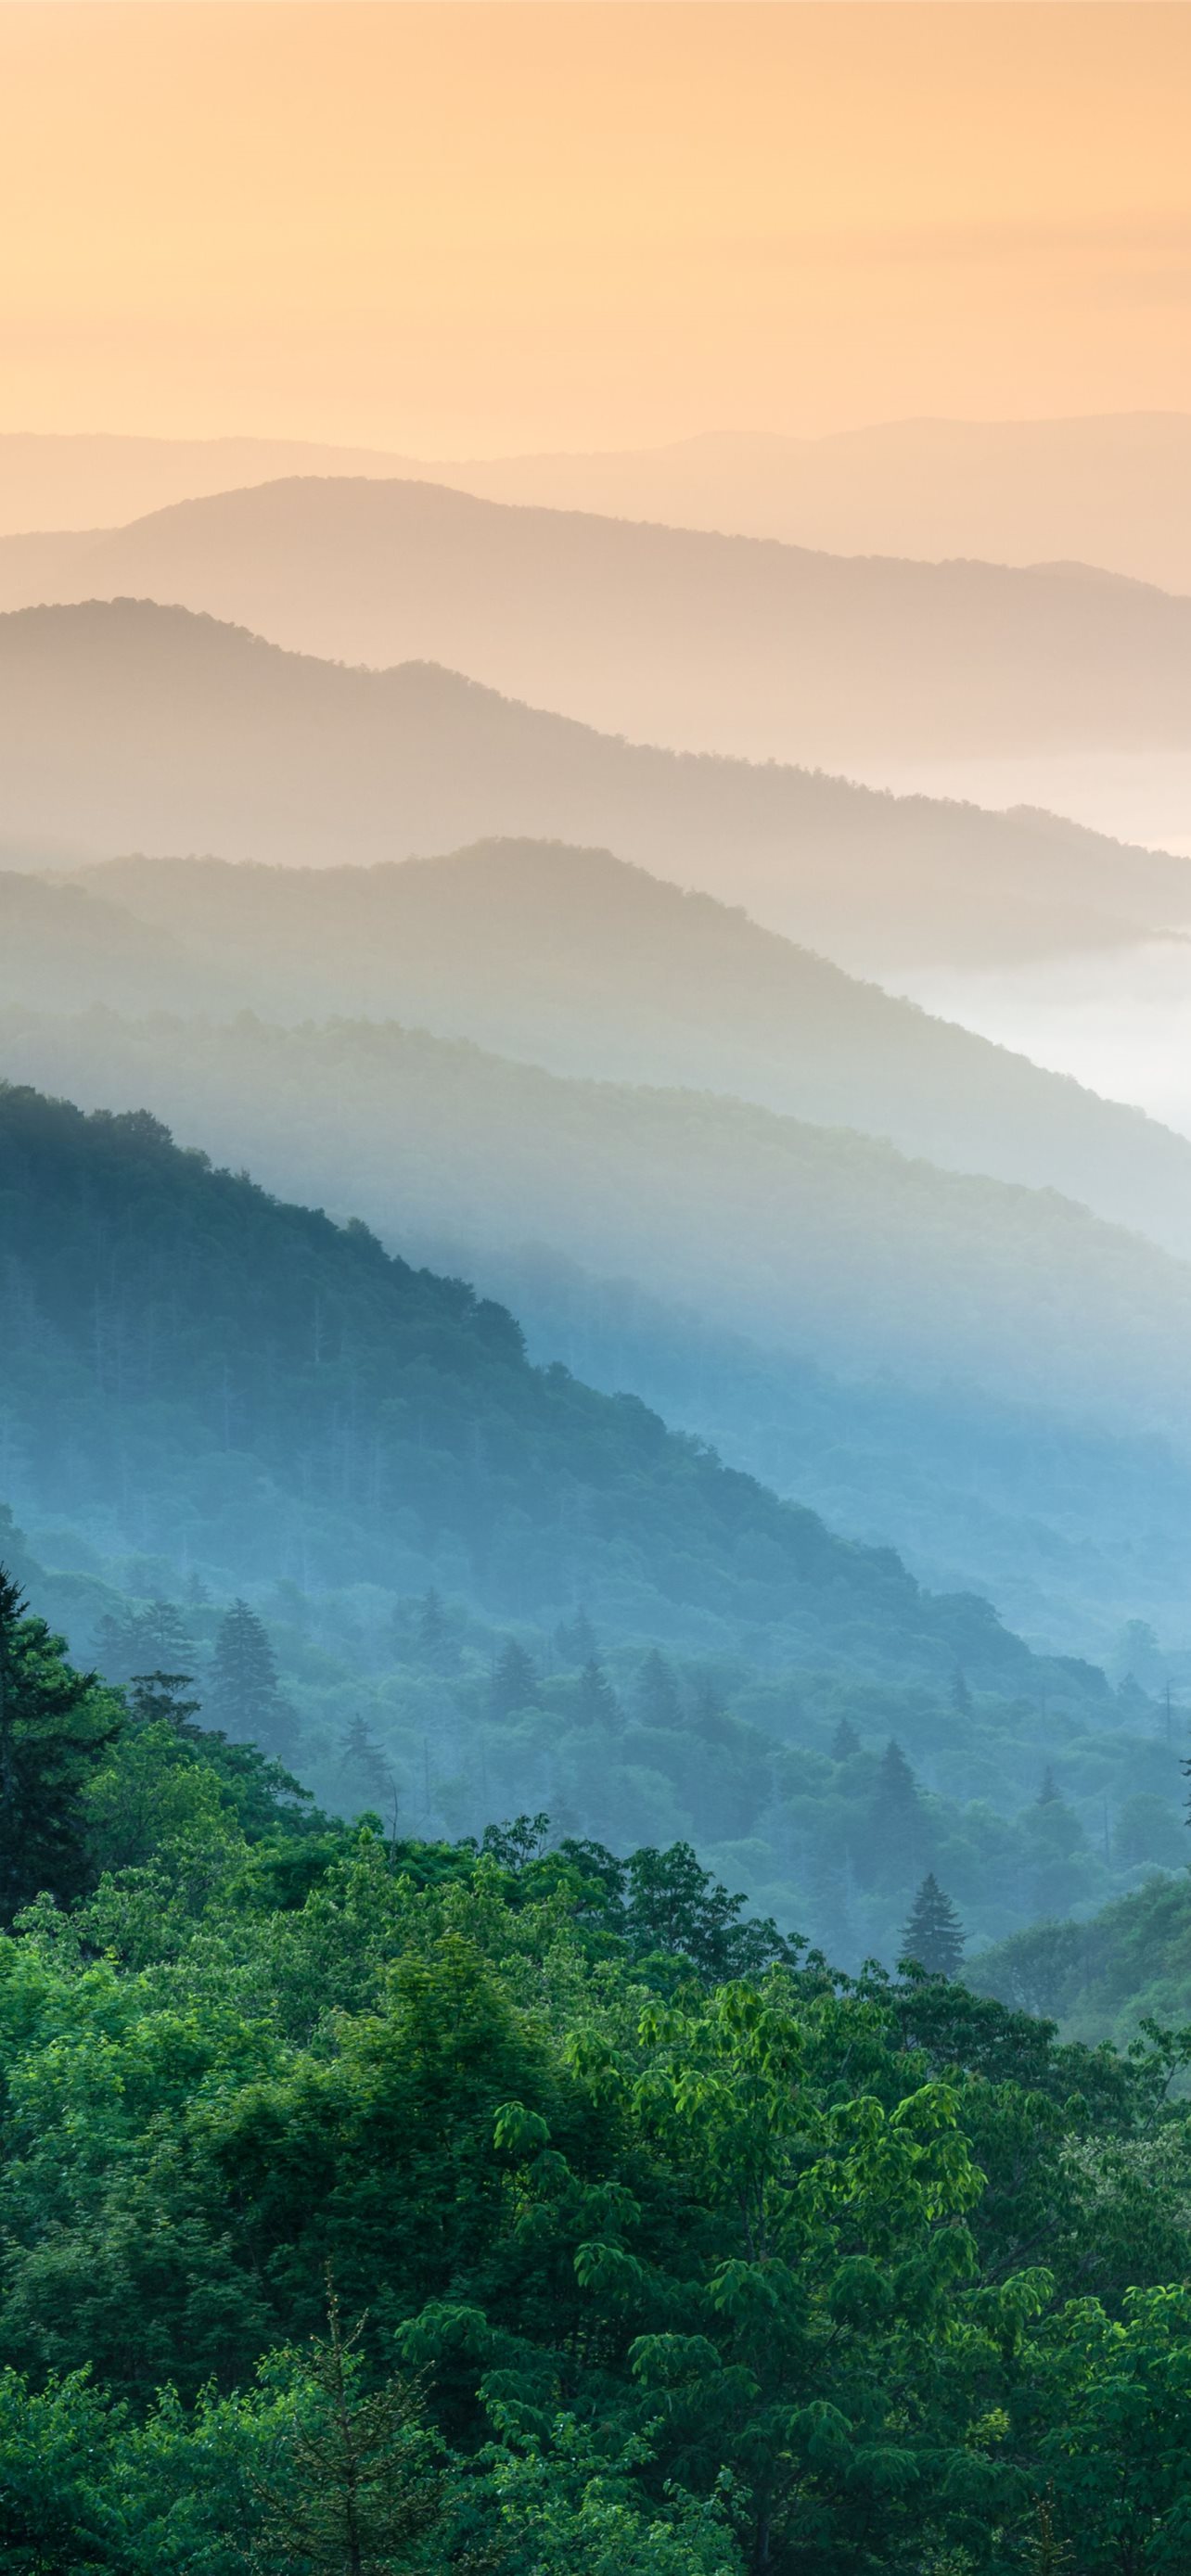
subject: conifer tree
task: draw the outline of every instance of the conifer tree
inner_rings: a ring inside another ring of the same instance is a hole
[[[488,1715],[502,1721],[519,1710],[537,1706],[540,1696],[538,1674],[532,1658],[516,1638],[508,1638],[497,1659],[488,1690]]]
[[[1045,1768],[1036,1803],[1041,1806],[1059,1802],[1059,1792],[1052,1766],[1048,1764]]]
[[[262,1622],[243,1600],[237,1599],[222,1620],[215,1643],[208,1703],[218,1723],[231,1738],[250,1741],[283,1759],[292,1752],[296,1734],[295,1720],[280,1691],[274,1654]]]
[[[444,2508],[445,2487],[436,2440],[422,2422],[414,2394],[396,2378],[367,2394],[361,2384],[358,2345],[364,2320],[345,2333],[333,2279],[328,2275],[326,2339],[316,2340],[305,2362],[302,2415],[286,2446],[283,2479],[257,2482],[256,2491],[264,2516],[262,2560],[308,2571],[306,2576],[387,2576],[426,2565],[423,2546]]]
[[[572,1619],[559,1624],[554,1633],[554,1643],[563,1662],[573,1668],[581,1668],[590,1662],[599,1660],[600,1646],[598,1638],[585,1609],[580,1607]]]
[[[602,1727],[609,1730],[616,1730],[623,1724],[620,1705],[612,1685],[599,1662],[593,1657],[587,1661],[579,1678],[573,1705],[576,1720],[581,1725]]]
[[[838,1722],[831,1745],[831,1759],[838,1764],[852,1759],[862,1748],[861,1738],[850,1720],[845,1716]]]
[[[683,1719],[682,1701],[673,1668],[655,1647],[644,1659],[637,1681],[637,1706],[643,1725],[671,1731],[681,1727]]]
[[[951,1705],[956,1714],[965,1715],[971,1712],[973,1704],[971,1691],[963,1670],[957,1666],[952,1679],[951,1690]]]
[[[79,1674],[66,1662],[64,1642],[51,1634],[45,1622],[29,1615],[26,1601],[8,1572],[0,1566],[0,1923],[7,1923],[43,1890],[66,1903],[84,1891],[89,1877],[82,1793],[100,1758],[120,1729],[120,1706],[93,1674]]]
[[[200,1739],[204,1731],[195,1724],[202,1702],[190,1695],[191,1679],[190,1673],[155,1670],[133,1676],[128,1691],[128,1705],[134,1721],[141,1726],[167,1722],[179,1735],[192,1740]]]
[[[396,1795],[396,1783],[392,1769],[363,1717],[358,1713],[351,1718],[342,1738],[339,1774],[354,1783],[359,1792],[375,1801],[388,1812]]]
[[[416,1634],[419,1657],[434,1669],[445,1670],[453,1657],[453,1644],[442,1600],[437,1591],[432,1586],[423,1597],[419,1605]]]
[[[940,1887],[933,1873],[929,1873],[918,1889],[902,1938],[902,1955],[906,1961],[926,1970],[930,1975],[950,1979],[958,1973],[966,1938],[953,1902]]]

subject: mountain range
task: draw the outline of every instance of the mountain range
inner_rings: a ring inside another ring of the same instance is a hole
[[[430,460],[384,450],[276,439],[174,440],[119,436],[7,434],[0,436],[0,532],[106,528],[178,501],[293,474],[416,476],[500,500],[727,531],[844,553],[888,553],[920,558],[974,557],[1010,565],[1073,559],[1176,590],[1191,590],[1191,544],[1186,535],[1185,495],[1191,470],[1191,419],[1183,413],[1122,413],[1062,419],[985,421],[927,418],[894,420],[808,439],[754,431],[710,433],[647,449]]]
[[[597,843],[676,881],[746,905],[756,918],[864,973],[1050,955],[1126,942],[1191,919],[1191,863],[1123,846],[1047,816],[986,814],[972,807],[890,796],[797,769],[676,753],[614,739],[420,662],[377,673],[298,656],[202,615],[138,600],[28,609],[0,619],[0,853],[11,863],[191,852],[314,866],[408,856],[495,833]]]
[[[0,541],[0,606],[141,596],[211,614],[297,652],[379,668],[414,659],[442,663],[534,704],[652,744],[847,771],[859,764],[1185,750],[1191,701],[1191,599],[1075,565],[1009,569],[991,563],[840,556],[754,539],[483,500],[430,482],[302,477],[180,503],[110,534]]]
[[[0,1004],[72,1012],[96,1004],[140,1018],[162,1010],[220,1018],[246,1008],[273,1022],[340,1017],[397,1021],[575,1076],[722,1093],[823,1126],[855,1128],[950,1170],[1057,1190],[1183,1257],[1191,1256],[1191,1143],[1163,1127],[847,974],[708,897],[684,892],[600,850],[513,841],[481,844],[435,860],[315,871],[201,860],[124,859],[87,868],[76,881],[0,872]]]
[[[512,1316],[462,1285],[393,1259],[358,1221],[342,1228],[180,1150],[147,1114],[90,1116],[23,1087],[0,1087],[0,1191],[6,1213],[2,1311],[10,1492],[44,1516],[67,1514],[94,1534],[232,1571],[235,1580],[284,1577],[408,1590],[436,1582],[505,1617],[563,1614],[584,1600],[608,1631],[713,1646],[749,1641],[764,1661],[781,1646],[861,1670],[947,1674],[958,1660],[992,1684],[1028,1680],[1032,1658],[980,1602],[934,1602],[889,1551],[855,1547],[666,1427],[635,1398],[597,1395],[560,1368],[533,1369]]]

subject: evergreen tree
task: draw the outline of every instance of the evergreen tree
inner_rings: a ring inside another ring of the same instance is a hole
[[[950,1979],[956,1976],[962,1959],[965,1937],[958,1915],[950,1899],[940,1887],[933,1873],[929,1873],[918,1890],[902,1938],[902,1954],[906,1961],[926,1970],[930,1975]]]
[[[497,1658],[489,1686],[488,1697],[488,1715],[494,1719],[503,1721],[516,1712],[537,1705],[540,1695],[538,1674],[532,1658],[518,1640],[509,1638]]]
[[[850,1720],[845,1716],[838,1723],[831,1744],[831,1759],[838,1764],[852,1759],[862,1748],[861,1738]]]
[[[389,2576],[427,2564],[423,2546],[444,2508],[445,2490],[436,2438],[423,2425],[412,2393],[394,2378],[367,2394],[361,2384],[358,2344],[364,2320],[345,2334],[333,2280],[328,2276],[327,2339],[316,2340],[304,2364],[301,2415],[287,2443],[283,2478],[256,2482],[264,2517],[262,2558],[270,2564],[303,2569],[310,2576]]]
[[[951,1684],[951,1705],[956,1714],[965,1715],[970,1713],[973,1705],[972,1696],[966,1677],[962,1669],[957,1666]]]
[[[1041,1806],[1057,1803],[1059,1799],[1059,1792],[1052,1766],[1048,1764],[1045,1768],[1036,1803]]]
[[[44,1890],[65,1904],[85,1890],[89,1875],[82,1793],[102,1754],[119,1732],[120,1707],[93,1674],[79,1674],[66,1663],[64,1642],[51,1634],[44,1621],[29,1616],[25,1599],[6,1570],[0,1566],[0,1922],[10,1924],[18,1911]]]
[[[611,1683],[599,1662],[593,1657],[587,1661],[579,1678],[572,1704],[576,1723],[588,1727],[601,1727],[610,1731],[619,1729],[623,1722],[619,1701]]]
[[[683,1724],[682,1701],[673,1668],[655,1647],[645,1658],[638,1676],[636,1692],[638,1712],[643,1725],[670,1731],[678,1730]]]
[[[234,1739],[251,1741],[283,1759],[292,1752],[297,1732],[293,1715],[281,1694],[274,1655],[262,1622],[243,1600],[237,1599],[223,1618],[215,1642],[208,1705],[223,1730]]]
[[[554,1633],[554,1644],[563,1663],[573,1669],[580,1668],[593,1661],[598,1662],[600,1654],[599,1640],[585,1610],[581,1606],[572,1620],[560,1622]]]
[[[419,1605],[415,1634],[418,1653],[421,1660],[436,1670],[446,1670],[455,1659],[455,1649],[443,1603],[436,1589],[431,1587],[423,1597]]]
[[[342,1739],[339,1774],[354,1784],[357,1791],[387,1812],[391,1811],[396,1793],[396,1784],[392,1769],[363,1717],[357,1713],[349,1722]]]
[[[891,1738],[878,1766],[862,1853],[863,1873],[870,1884],[904,1884],[926,1859],[928,1839],[926,1821],[914,1774],[900,1746]]]
[[[201,1739],[203,1732],[194,1722],[200,1713],[201,1701],[188,1695],[192,1677],[188,1673],[155,1670],[133,1676],[128,1691],[128,1706],[134,1722],[142,1726],[165,1722],[180,1735],[193,1740]]]
[[[138,1638],[142,1648],[145,1669],[152,1664],[158,1669],[191,1675],[196,1660],[193,1642],[181,1612],[174,1603],[158,1598],[149,1604],[137,1621]]]

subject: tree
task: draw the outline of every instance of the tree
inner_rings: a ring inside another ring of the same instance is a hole
[[[393,1771],[362,1716],[358,1712],[349,1722],[342,1739],[339,1775],[350,1777],[361,1795],[381,1804],[387,1812],[392,1806],[397,1791]]]
[[[700,1865],[691,1846],[681,1842],[664,1851],[646,1847],[632,1854],[627,1865],[628,1896],[624,1919],[627,1938],[638,1954],[667,1953],[686,1957],[709,1980],[746,1976],[779,1959],[788,1960],[793,1954],[769,1918],[741,1920],[745,1897],[730,1892]]]
[[[413,2392],[399,2379],[390,2379],[370,2394],[361,2387],[358,2347],[365,2319],[344,2333],[333,2276],[327,2272],[327,2338],[314,2341],[301,2373],[300,2392],[305,2401],[287,2446],[284,2480],[258,2481],[257,2494],[265,2513],[260,2555],[323,2576],[389,2576],[427,2564],[423,2544],[442,2513],[445,2491],[437,2441],[422,2423]]]
[[[91,1673],[79,1674],[66,1661],[65,1641],[52,1635],[44,1621],[28,1615],[28,1605],[7,1570],[0,1566],[0,1922],[7,1924],[43,1890],[64,1904],[83,1892],[90,1877],[82,1794],[103,1753],[120,1731],[119,1703]]]
[[[580,1607],[572,1619],[559,1623],[554,1632],[554,1644],[564,1663],[574,1668],[582,1667],[592,1660],[598,1660],[600,1651],[599,1640],[585,1609]]]
[[[966,1715],[970,1713],[973,1705],[971,1691],[962,1668],[957,1666],[952,1679],[950,1695],[952,1709],[958,1715]]]
[[[127,1695],[129,1710],[136,1725],[147,1726],[164,1722],[172,1727],[177,1734],[193,1741],[201,1739],[204,1731],[194,1723],[201,1710],[201,1701],[188,1695],[192,1678],[187,1672],[155,1670],[132,1676]]]
[[[434,1670],[446,1672],[458,1661],[457,1648],[440,1595],[432,1586],[423,1597],[419,1605],[415,1634],[419,1658]]]
[[[622,1713],[615,1691],[601,1665],[594,1657],[588,1660],[580,1675],[573,1702],[574,1717],[579,1725],[586,1727],[600,1727],[610,1731],[617,1731],[622,1723]]]
[[[902,1938],[902,1954],[906,1960],[924,1969],[933,1976],[952,1978],[956,1975],[962,1958],[965,1936],[957,1913],[950,1899],[940,1887],[933,1873],[929,1873],[918,1890]]]
[[[516,1638],[508,1638],[497,1659],[488,1690],[488,1713],[493,1719],[504,1720],[520,1710],[537,1706],[540,1694],[537,1670],[530,1655]]]
[[[295,1720],[280,1691],[275,1658],[262,1622],[243,1600],[237,1599],[221,1621],[214,1649],[209,1705],[220,1724],[230,1737],[250,1740],[283,1759],[292,1751],[296,1736]]]
[[[550,1821],[548,1814],[540,1812],[533,1815],[523,1814],[505,1823],[489,1825],[485,1830],[482,1841],[482,1850],[516,1875],[521,1873],[543,1850],[549,1833]]]
[[[641,1722],[644,1726],[672,1731],[681,1727],[683,1720],[682,1703],[673,1668],[655,1647],[643,1661],[637,1681],[637,1705]]]
[[[850,1720],[845,1716],[838,1723],[831,1744],[831,1759],[838,1764],[851,1760],[862,1748],[861,1738]]]

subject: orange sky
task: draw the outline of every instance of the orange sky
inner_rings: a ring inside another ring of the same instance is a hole
[[[0,428],[255,432],[337,438],[434,453],[659,439],[717,425],[813,430],[926,410],[983,416],[1191,405],[1191,6],[857,6],[647,5],[255,5],[253,0],[0,2]]]

